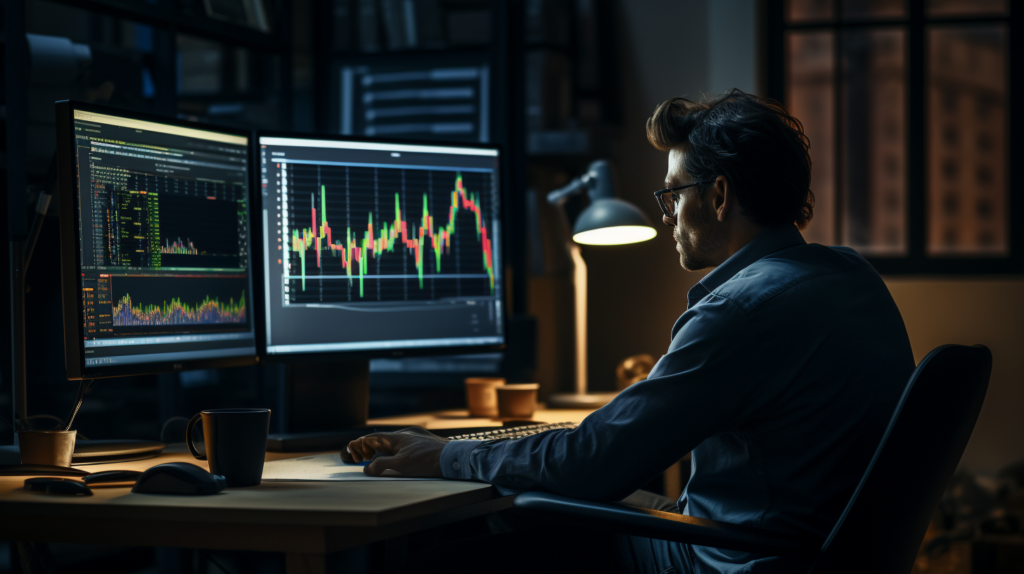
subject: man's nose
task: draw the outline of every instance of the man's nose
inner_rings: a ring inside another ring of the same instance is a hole
[[[671,218],[667,215],[663,215],[662,220],[664,224],[669,226],[674,227],[676,223],[675,219]]]

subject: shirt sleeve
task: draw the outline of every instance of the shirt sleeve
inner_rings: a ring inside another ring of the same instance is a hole
[[[502,441],[455,441],[447,444],[441,454],[442,472],[446,478],[481,480],[505,488],[524,490],[541,489],[573,497],[596,500],[617,500],[635,491],[707,438],[741,423],[766,399],[757,393],[760,361],[752,352],[756,335],[745,313],[728,299],[712,295],[684,314],[682,327],[677,331],[668,352],[656,365],[649,378],[624,390],[612,402],[588,416],[578,428],[570,430],[559,429],[524,438]],[[746,351],[744,360],[737,360],[737,349]]]
[[[458,440],[448,442],[442,450],[440,463],[442,472],[444,478],[460,480],[469,480],[473,479],[471,468],[469,462],[471,453],[477,446],[481,445],[485,441],[471,440]]]

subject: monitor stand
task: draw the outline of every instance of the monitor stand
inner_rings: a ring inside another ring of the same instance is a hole
[[[308,452],[341,449],[350,441],[376,430],[398,430],[390,428],[367,427],[369,400],[369,360],[351,360],[344,361],[292,363],[288,365],[280,402],[280,423],[272,425],[284,431],[269,434],[268,450],[274,452]]]

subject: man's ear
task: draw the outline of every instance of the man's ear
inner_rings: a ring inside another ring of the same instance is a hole
[[[719,175],[708,191],[711,195],[712,204],[716,212],[717,220],[724,221],[736,202],[735,195],[726,177]]]

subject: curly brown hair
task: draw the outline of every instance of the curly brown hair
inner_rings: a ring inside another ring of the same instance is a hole
[[[811,163],[808,139],[804,133],[802,123],[777,102],[735,89],[707,103],[700,103],[681,97],[671,98],[659,104],[647,122],[647,137],[653,146],[662,151],[678,148],[685,148],[685,169],[695,182],[712,182],[719,175],[725,176],[735,190],[742,213],[758,224],[769,226],[793,224],[803,230],[813,216],[814,195],[810,188]]]

